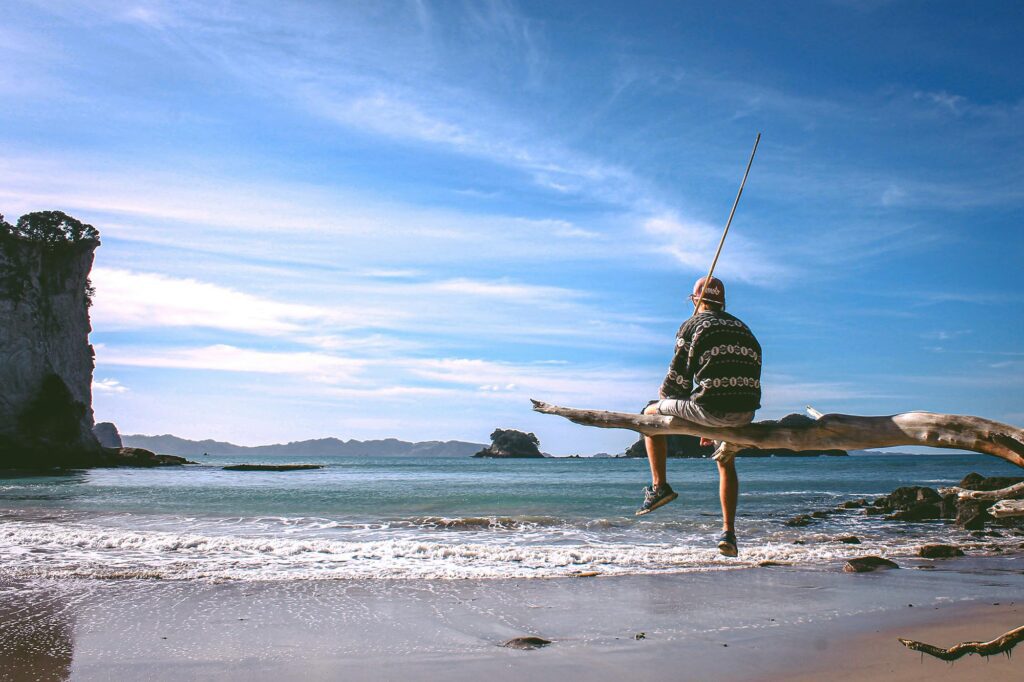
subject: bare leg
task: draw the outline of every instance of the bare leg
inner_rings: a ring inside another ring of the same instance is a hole
[[[652,483],[653,487],[657,487],[666,483],[667,475],[666,471],[667,451],[667,437],[663,436],[659,436],[651,437],[645,436],[644,440],[652,476]],[[652,405],[644,410],[644,414],[657,414],[657,405]]]
[[[667,437],[663,436],[656,436],[654,437],[645,437],[645,444],[652,476],[652,484],[655,488],[666,483]]]
[[[718,467],[720,478],[720,498],[723,516],[723,530],[729,532],[735,532],[735,521],[739,484],[734,462],[731,461],[725,464],[719,462]]]

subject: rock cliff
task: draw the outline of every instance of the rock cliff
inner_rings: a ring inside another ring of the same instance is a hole
[[[92,289],[88,277],[100,236],[94,228],[59,212],[40,212],[23,215],[13,227],[0,217],[0,468],[38,468],[91,465],[103,456],[92,430],[91,386],[94,363],[88,311]]]

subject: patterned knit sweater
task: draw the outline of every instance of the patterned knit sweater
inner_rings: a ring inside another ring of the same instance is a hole
[[[741,412],[754,411],[760,407],[761,347],[748,326],[735,317],[723,311],[705,311],[690,318],[682,324],[677,334],[675,355],[661,389],[662,395],[667,398],[688,399],[714,412]]]

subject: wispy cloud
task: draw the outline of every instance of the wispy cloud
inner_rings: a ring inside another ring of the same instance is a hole
[[[111,393],[115,394],[128,392],[128,387],[124,386],[120,381],[110,378],[103,378],[105,379],[94,380],[92,383],[92,390],[95,392]]]
[[[326,188],[317,185],[260,178],[245,182],[218,175],[205,176],[185,169],[163,172],[127,167],[111,172],[117,161],[97,164],[95,159],[42,157],[9,153],[0,160],[0,201],[9,215],[57,206],[86,215],[108,235],[159,245],[176,246],[187,245],[214,252],[254,258],[290,258],[295,264],[346,265],[353,269],[406,274],[421,269],[427,259],[433,264],[488,260],[620,259],[636,254],[637,248],[610,249],[597,237],[605,221],[595,220],[585,228],[565,219],[536,218],[419,206],[387,200],[341,187]],[[404,247],[381,249],[382,240]]]
[[[287,375],[304,382],[302,390],[305,395],[336,398],[381,397],[411,397],[449,394],[528,405],[527,398],[539,396],[574,404],[595,406],[599,401],[615,407],[643,400],[653,384],[652,378],[628,369],[575,363],[504,362],[467,358],[426,358],[393,356],[386,359],[356,359],[324,352],[260,351],[223,344],[202,347],[162,349],[103,346],[97,350],[97,364],[103,367],[136,367],[257,374]]]
[[[99,267],[92,273],[96,293],[92,316],[95,329],[105,332],[178,328],[184,333],[207,329],[280,339],[328,350],[344,348],[351,353],[379,354],[424,345],[423,332],[443,335],[433,345],[475,343],[494,337],[544,344],[564,344],[613,346],[627,340],[635,346],[657,342],[645,318],[598,307],[593,295],[574,289],[513,281],[460,278],[433,280],[350,278],[338,283],[316,278],[302,284],[309,297],[319,297],[319,305],[292,303],[209,282],[154,273]],[[459,335],[472,333],[471,339],[460,339]]]
[[[476,280],[465,278],[456,278],[424,285],[429,289],[439,292],[444,292],[502,300],[510,300],[529,303],[545,303],[552,306],[557,306],[563,303],[586,296],[585,292],[567,288],[516,283],[505,280],[495,281]]]
[[[647,219],[643,227],[654,239],[655,244],[652,248],[667,254],[692,271],[705,272],[711,263],[723,228],[697,221],[685,220],[674,214],[664,214]],[[792,275],[794,270],[781,263],[765,258],[763,250],[741,235],[734,234],[729,245],[729,257],[722,262],[719,274],[743,281],[766,285],[775,285]]]
[[[807,404],[826,412],[838,411],[833,406],[865,405],[894,397],[889,391],[881,389],[875,384],[866,382],[862,384],[850,381],[819,381],[802,379],[795,376],[768,371],[762,378],[763,395],[762,400],[765,415],[796,412],[802,414]]]
[[[944,91],[930,92],[925,92],[919,91],[914,93],[913,98],[930,102],[949,111],[952,114],[957,115],[961,113],[963,107],[967,101],[965,97]]]
[[[137,349],[106,346],[97,351],[97,363],[101,365],[223,371],[265,374],[288,374],[326,383],[354,380],[359,372],[368,365],[365,361],[323,353],[261,351],[223,344],[217,344],[201,348]]]
[[[108,330],[165,327],[194,327],[227,330],[262,335],[294,335],[311,327],[314,323],[366,327],[394,318],[393,311],[386,316],[371,307],[342,309],[278,302],[207,282],[169,277],[158,274],[99,267],[92,272],[92,280],[97,292],[92,313],[94,323],[100,328]]]
[[[921,338],[934,341],[946,341],[972,334],[974,330],[935,330],[921,333]]]

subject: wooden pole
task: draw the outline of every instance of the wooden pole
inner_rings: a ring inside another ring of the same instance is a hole
[[[760,131],[757,134],[753,148],[737,194],[729,214],[725,228],[719,242],[716,252],[701,290],[700,294],[694,303],[696,312],[699,308],[703,300],[708,283],[712,276],[720,255],[727,235],[745,185],[758,145],[761,135]]]

